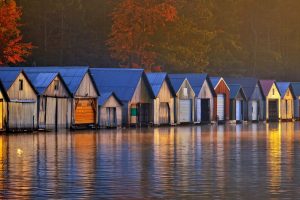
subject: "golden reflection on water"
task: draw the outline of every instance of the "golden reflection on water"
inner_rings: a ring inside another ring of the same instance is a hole
[[[266,126],[267,138],[267,147],[268,151],[267,158],[268,167],[269,187],[271,193],[276,193],[280,190],[281,180],[281,135],[282,137],[281,123],[275,124],[267,124]]]

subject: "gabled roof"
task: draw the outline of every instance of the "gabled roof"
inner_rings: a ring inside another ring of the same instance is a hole
[[[79,87],[86,73],[89,73],[89,67],[85,66],[72,66],[64,67],[53,66],[49,67],[12,67],[18,69],[22,69],[27,73],[33,72],[48,73],[60,73],[60,74],[63,79],[69,90],[72,94],[75,94]],[[96,91],[99,96],[99,92],[95,86]],[[93,84],[94,82],[94,81],[92,77],[91,77]]]
[[[8,96],[5,88],[1,80],[0,81],[0,91],[2,94],[4,98],[7,102],[9,101],[9,97]]]
[[[199,73],[185,73],[181,74],[169,74],[174,78],[187,78],[191,86],[196,94],[199,94],[204,83],[208,76],[206,73],[201,74]]]
[[[223,80],[225,84],[229,91],[230,89],[227,84],[225,80],[221,77],[210,77],[210,80],[212,85],[215,90],[216,88],[222,80]]]
[[[170,82],[172,87],[176,94],[178,92],[181,86],[185,80],[188,80],[184,77],[179,77],[172,75],[174,74],[169,74]]]
[[[98,97],[98,104],[99,106],[103,106],[110,97],[113,96],[117,101],[120,105],[123,105],[120,99],[116,96],[114,92],[109,92],[105,93],[101,93],[101,95],[102,96]]]
[[[292,87],[291,88],[291,83],[289,82],[276,82],[277,86],[281,96],[281,98],[283,98],[288,90],[290,88],[292,95],[294,98],[294,93]]]
[[[27,75],[23,70],[19,68],[9,67],[0,67],[0,80],[1,80],[4,87],[6,91],[7,92],[15,81],[20,74],[22,73],[29,84],[32,88],[36,94],[38,93],[36,89],[33,85],[31,81],[30,80]]]
[[[293,94],[297,97],[299,97],[300,95],[300,82],[291,82],[290,84],[293,91]]]
[[[225,80],[228,84],[237,84],[241,85],[242,88],[244,92],[247,99],[250,99],[253,93],[258,82],[258,79],[250,77],[236,78],[230,77],[226,77]]]
[[[51,72],[37,72],[31,71],[26,73],[28,77],[31,81],[36,89],[39,93],[39,94],[43,94],[55,78],[57,77],[61,80],[67,91],[71,96],[71,93],[68,88],[60,74],[61,73]]]
[[[151,89],[151,87],[145,74],[143,69],[139,69],[117,68],[90,68],[91,74],[93,77],[95,81],[97,87],[102,93],[113,92],[116,94],[121,101],[130,101],[132,98],[136,89],[140,79],[142,78],[145,80],[146,84],[147,87],[151,97],[155,96],[154,95]]]
[[[228,85],[230,89],[230,99],[234,99],[238,96],[239,92],[241,92],[244,99],[245,98],[246,98],[243,88],[242,89],[241,85],[237,84],[228,84]]]
[[[269,93],[271,89],[273,84],[275,83],[276,86],[275,80],[259,80],[259,82],[262,92],[264,96],[264,97],[268,96]]]
[[[164,82],[165,80],[171,92],[174,97],[176,95],[172,87],[168,76],[167,73],[163,72],[158,72],[156,73],[146,73],[146,75],[150,84],[152,91],[153,92],[155,97],[157,97]]]

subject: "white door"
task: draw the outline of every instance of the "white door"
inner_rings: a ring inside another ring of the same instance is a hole
[[[196,109],[197,113],[197,122],[201,122],[201,99],[197,98],[196,101],[196,105],[197,111]]]
[[[236,100],[236,120],[241,121],[242,119],[242,104],[241,100]]]
[[[257,117],[258,113],[258,102],[256,101],[252,101],[252,120],[256,120],[255,121],[259,119],[257,119],[258,115]]]
[[[179,115],[180,113],[179,119],[180,117],[179,121],[182,122],[191,122],[191,112],[192,108],[191,104],[191,100],[180,100],[179,105],[180,103],[179,108]]]
[[[217,114],[219,118],[219,120],[224,120],[225,110],[225,95],[223,94],[218,94],[217,97]]]

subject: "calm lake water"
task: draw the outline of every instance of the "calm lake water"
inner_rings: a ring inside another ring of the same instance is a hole
[[[190,126],[143,129],[129,129],[67,132],[26,134],[5,136],[0,136],[1,153],[0,158],[0,199],[19,199],[46,198],[57,199],[61,198],[76,199],[92,198],[105,199],[201,199],[205,198],[224,199],[256,199],[260,198],[267,199],[291,198],[295,199],[300,197],[300,123],[272,123],[268,125],[262,124],[253,124],[218,126]]]

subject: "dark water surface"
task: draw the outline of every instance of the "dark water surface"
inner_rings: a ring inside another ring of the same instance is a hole
[[[274,199],[285,198],[300,199],[300,123],[276,123],[267,125],[262,123],[260,124],[230,125],[224,126],[191,126],[142,129],[130,129],[68,132],[27,134],[4,136],[0,136],[1,151],[0,156],[0,199],[21,199],[44,198],[58,199],[62,198],[75,199],[93,198],[102,199],[202,199],[208,198],[221,199]]]

